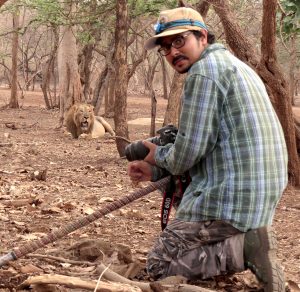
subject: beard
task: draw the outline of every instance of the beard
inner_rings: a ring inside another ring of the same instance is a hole
[[[176,66],[177,62],[179,62],[183,60],[189,60],[186,56],[182,55],[178,55],[180,56],[176,56],[172,61],[172,65],[173,67],[178,73],[183,74],[189,71],[189,70],[192,65],[188,64],[186,66],[182,65],[183,66]]]

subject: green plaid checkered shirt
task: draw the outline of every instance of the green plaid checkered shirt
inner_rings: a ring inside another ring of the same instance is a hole
[[[224,220],[229,222],[235,227],[243,231],[271,224],[276,206],[287,183],[287,151],[282,129],[268,96],[264,84],[255,72],[248,66],[235,57],[220,44],[212,44],[202,54],[200,60],[193,64],[188,73],[184,88],[182,109],[179,128],[175,143],[157,147],[155,158],[158,167],[164,168],[174,175],[182,174],[188,169],[192,180],[185,193],[175,215],[179,219],[189,221],[218,220]]]

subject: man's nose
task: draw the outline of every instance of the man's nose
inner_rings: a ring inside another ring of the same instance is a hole
[[[170,55],[173,56],[177,56],[179,53],[180,55],[180,53],[179,49],[174,48],[176,47],[171,47],[170,51]]]

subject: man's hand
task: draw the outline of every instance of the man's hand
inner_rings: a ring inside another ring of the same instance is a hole
[[[152,177],[152,170],[151,166],[148,162],[142,161],[133,161],[128,164],[128,169],[127,171],[129,176],[133,183],[136,183],[144,181],[150,181]]]
[[[157,145],[146,140],[143,141],[144,146],[146,146],[150,151],[146,157],[145,156],[144,161],[148,162],[153,165],[156,165],[155,160],[155,153],[157,146]]]

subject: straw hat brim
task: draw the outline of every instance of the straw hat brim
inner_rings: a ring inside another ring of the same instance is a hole
[[[175,27],[177,28],[165,30],[161,33],[154,36],[150,38],[146,41],[144,46],[146,50],[149,50],[154,48],[158,45],[157,43],[157,39],[163,37],[165,37],[182,33],[186,31],[193,30],[201,31],[203,29],[201,28],[196,26],[192,26],[186,25],[188,26],[181,26],[181,28]]]

